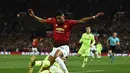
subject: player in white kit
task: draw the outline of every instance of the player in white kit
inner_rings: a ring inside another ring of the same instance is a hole
[[[90,53],[92,57],[91,61],[94,61],[92,60],[96,57],[95,56],[100,60],[100,56],[99,56],[95,45],[93,45],[90,50]]]
[[[54,64],[54,62],[57,62],[61,68],[64,72],[65,73],[69,73],[67,68],[66,67],[66,66],[61,58],[61,57],[65,57],[69,56],[69,51],[70,53],[69,46],[68,45],[64,45],[56,48],[53,48],[52,52],[50,53],[47,61],[35,61],[35,58],[37,57],[33,56],[31,58],[29,64],[29,73],[33,73],[33,67],[34,65],[38,65],[42,66],[42,70],[41,68],[40,73],[48,73],[50,72],[48,71],[47,70]],[[44,72],[45,70],[47,71],[46,72]]]

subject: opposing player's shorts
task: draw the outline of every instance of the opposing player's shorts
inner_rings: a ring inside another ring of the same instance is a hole
[[[57,51],[57,50],[61,50],[63,54],[63,58],[64,57],[70,56],[69,55],[70,50],[68,45],[64,45],[56,48],[53,48],[52,52],[49,54],[54,57],[54,56]]]
[[[90,54],[90,47],[81,47],[78,52],[78,54],[86,56],[89,56]]]
[[[50,68],[50,72],[53,73],[64,73],[61,69],[55,66],[51,66]]]
[[[98,52],[95,50],[89,50],[93,52],[92,53]]]

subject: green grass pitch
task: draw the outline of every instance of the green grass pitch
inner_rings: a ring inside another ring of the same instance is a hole
[[[130,57],[116,57],[114,63],[110,63],[110,61],[109,57],[102,57],[101,61],[100,62],[95,59],[94,61],[89,61],[85,68],[82,68],[81,66],[83,58],[82,57],[70,56],[67,61],[67,66],[70,73],[130,73]],[[15,55],[0,55],[0,73],[28,73],[28,63],[31,56],[27,56]],[[37,58],[37,60],[41,60],[45,58],[45,56],[36,56]],[[38,73],[38,71],[39,67],[34,67],[34,73]]]

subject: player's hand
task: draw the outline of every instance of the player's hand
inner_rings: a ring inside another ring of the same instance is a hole
[[[102,12],[98,13],[95,15],[95,18],[101,16],[103,16],[105,14]]]
[[[121,44],[119,42],[115,44],[118,46]]]
[[[28,12],[31,17],[35,16],[34,15],[34,13],[32,9],[28,9]]]

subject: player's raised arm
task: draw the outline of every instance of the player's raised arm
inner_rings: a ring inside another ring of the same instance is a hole
[[[83,41],[83,36],[84,38],[83,34],[79,41],[79,43],[82,43]]]
[[[118,45],[120,45],[120,42],[115,43]]]
[[[120,45],[120,42],[118,38],[116,44],[116,45]]]
[[[42,23],[48,22],[46,20],[39,17],[35,15],[32,9],[28,9],[28,12],[31,17]]]
[[[100,16],[105,15],[103,14],[105,13],[102,12],[98,13],[94,16],[89,17],[85,17],[79,20],[78,23],[82,23],[91,19],[94,19]]]

